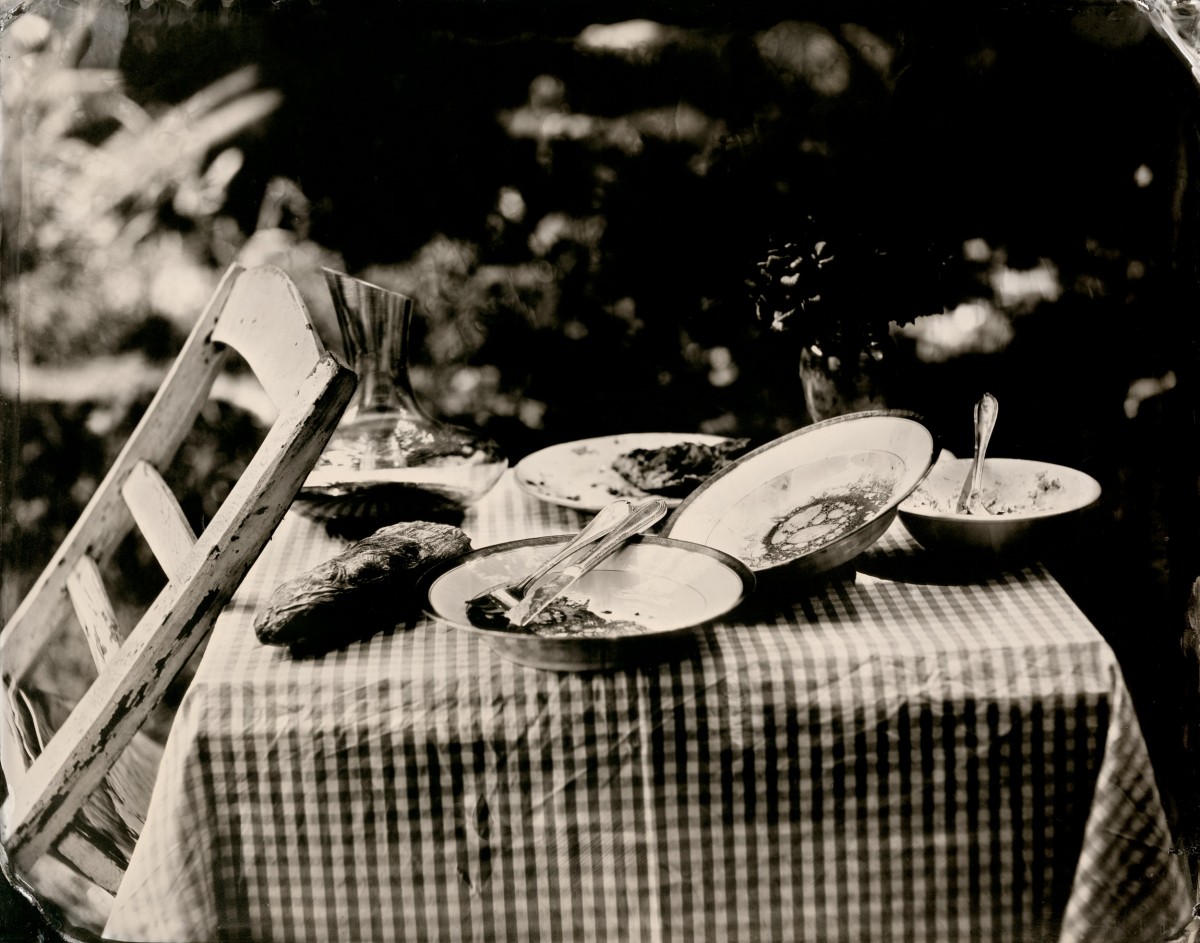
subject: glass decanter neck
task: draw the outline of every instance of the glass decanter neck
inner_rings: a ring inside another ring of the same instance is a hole
[[[409,374],[409,336],[414,306],[413,298],[342,273],[323,269],[333,301],[346,355],[359,377],[358,391],[345,417],[348,422],[363,416],[377,416],[391,413],[424,415],[416,399]]]

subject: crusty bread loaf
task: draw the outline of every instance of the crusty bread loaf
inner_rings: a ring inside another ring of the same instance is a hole
[[[256,635],[262,643],[290,647],[298,653],[310,654],[339,647],[404,621],[415,603],[414,592],[419,577],[437,563],[460,555],[471,548],[469,538],[456,526],[418,521],[390,525],[351,545],[336,556],[277,587],[254,621]]]

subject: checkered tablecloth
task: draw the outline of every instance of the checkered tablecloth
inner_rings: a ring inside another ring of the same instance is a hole
[[[1142,736],[1112,652],[1055,581],[1038,567],[960,586],[880,577],[920,558],[898,524],[864,561],[856,578],[833,581],[787,606],[712,625],[673,664],[592,674],[557,674],[515,666],[467,633],[423,621],[317,659],[300,660],[256,642],[252,614],[274,586],[341,549],[320,525],[292,512],[220,621],[171,733],[150,814],[106,933],[127,940],[429,940],[926,941],[1155,940],[1183,927],[1191,906],[1181,857],[1174,854]],[[577,530],[577,514],[528,499],[506,478],[464,523],[475,544]]]

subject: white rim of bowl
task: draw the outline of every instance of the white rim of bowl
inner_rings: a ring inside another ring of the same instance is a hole
[[[1085,510],[1099,502],[1102,492],[1102,487],[1096,478],[1079,469],[1055,463],[1015,457],[996,456],[986,460],[1001,463],[1009,462],[1068,473],[1088,485],[1089,498],[1082,502],[1063,507],[1025,512],[993,515],[978,515],[962,514],[955,511],[943,511],[927,508],[900,507],[899,512],[902,517],[910,516],[928,520],[951,521],[988,526],[1057,517]],[[970,462],[969,458],[954,458],[955,462]]]
[[[859,531],[895,509],[915,491],[930,473],[941,451],[937,435],[922,415],[910,410],[884,409],[855,412],[830,418],[798,429],[770,441],[735,460],[708,478],[676,507],[666,520],[661,534],[668,537],[692,504],[712,485],[744,464],[797,438],[834,425],[871,418],[893,418],[907,420],[923,429],[930,436],[930,454],[925,470],[904,493],[896,496],[853,530],[838,539],[843,539]],[[761,573],[792,565],[798,560],[832,545],[828,544],[806,554],[801,554],[785,562],[755,571]]]

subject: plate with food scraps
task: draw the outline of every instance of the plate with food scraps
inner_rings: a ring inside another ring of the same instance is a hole
[[[919,415],[902,410],[875,410],[836,417],[800,429],[772,441],[731,462],[700,486],[674,510],[662,529],[663,535],[712,547],[740,559],[768,586],[789,579],[813,577],[846,564],[876,542],[895,519],[900,503],[923,481],[939,452],[935,437]]]
[[[754,576],[741,562],[722,552],[682,541],[643,535],[632,539],[588,573],[527,626],[509,627],[506,620],[472,609],[467,601],[498,582],[515,582],[557,552],[572,535],[561,535],[508,542],[483,548],[443,564],[425,578],[428,616],[479,636],[502,657],[529,667],[565,671],[596,670],[667,659],[685,650],[685,637],[695,628],[718,619],[735,609],[754,589]]]
[[[597,437],[556,444],[528,455],[516,465],[515,476],[518,487],[532,496],[549,503],[594,513],[619,497],[642,498],[653,495],[663,496],[673,507],[710,475],[747,449],[749,440],[699,433],[672,433],[646,432]]]

